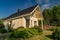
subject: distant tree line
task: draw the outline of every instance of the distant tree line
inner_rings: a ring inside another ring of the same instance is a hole
[[[52,26],[50,25],[56,26],[60,26],[60,5],[55,5],[54,7],[50,9],[48,8],[49,9],[44,9],[42,13],[44,18],[44,24],[47,25],[45,24]]]

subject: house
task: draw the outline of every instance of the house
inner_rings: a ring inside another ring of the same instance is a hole
[[[6,29],[8,23],[9,25],[12,21],[12,25],[14,25],[13,28],[15,29],[19,27],[25,27],[23,28],[29,27],[30,28],[35,26],[39,26],[38,21],[41,21],[41,25],[43,30],[43,17],[41,12],[40,9],[39,5],[34,5],[36,6],[33,6],[29,8],[23,10],[19,10],[15,13],[5,18],[3,22],[5,26]]]

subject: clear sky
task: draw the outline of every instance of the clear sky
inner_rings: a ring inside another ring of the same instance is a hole
[[[18,8],[22,10],[32,6],[38,3],[40,5],[41,9],[42,10],[46,8],[50,8],[54,6],[52,5],[59,4],[60,4],[60,0],[0,0],[0,18],[6,17],[17,11]]]

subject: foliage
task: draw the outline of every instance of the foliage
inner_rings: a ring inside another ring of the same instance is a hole
[[[6,33],[7,32],[5,28],[4,27],[3,21],[0,19],[0,33]]]
[[[54,32],[53,30],[52,36],[54,40],[59,40],[60,38],[60,28],[56,28]]]
[[[4,28],[4,25],[2,20],[0,18],[0,28]]]
[[[57,28],[48,28],[50,29],[46,29],[49,31],[53,31]]]
[[[49,9],[44,9],[43,11],[44,23],[50,25],[56,26],[60,26],[60,5],[55,5],[53,8]]]
[[[7,23],[7,29],[8,27],[7,31],[10,32],[15,31],[13,30],[14,24],[13,25],[11,20],[10,23]]]
[[[10,37],[21,38],[27,38],[35,36],[33,35],[38,35],[42,33],[42,31],[39,31],[42,29],[38,29],[37,27],[35,28],[22,28],[21,30],[21,28],[17,30],[16,31],[11,33]]]
[[[34,26],[33,30],[34,29],[36,29],[38,33],[38,34],[42,34],[43,30],[38,26]]]
[[[3,28],[0,28],[0,33],[7,33],[7,30]]]

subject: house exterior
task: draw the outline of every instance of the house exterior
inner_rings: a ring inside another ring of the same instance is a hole
[[[15,29],[19,27],[25,27],[23,28],[29,27],[30,28],[35,26],[39,26],[38,22],[40,19],[42,28],[43,30],[43,17],[41,12],[40,9],[39,5],[34,5],[36,6],[33,6],[29,8],[22,10],[17,10],[19,11],[5,18],[3,22],[5,26],[6,29],[8,23],[9,25],[11,21],[13,26],[14,24],[13,28]]]

